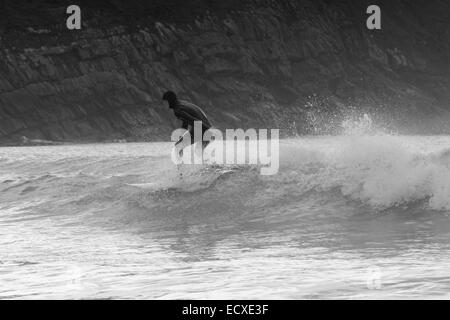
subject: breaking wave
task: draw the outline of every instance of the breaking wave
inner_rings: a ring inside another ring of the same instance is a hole
[[[431,209],[440,210],[450,210],[450,148],[428,153],[416,148],[411,148],[412,138],[388,136],[367,136],[365,137],[345,137],[340,139],[339,147],[330,147],[326,152],[301,147],[289,155],[291,164],[285,168],[292,171],[299,167],[298,181],[300,187],[306,190],[313,190],[323,192],[338,189],[342,195],[350,199],[362,202],[376,209],[384,209],[425,200]],[[304,168],[310,168],[306,173]]]
[[[312,137],[285,140],[280,143],[280,168],[277,174],[270,176],[261,176],[255,166],[234,166],[204,165],[177,167],[171,162],[168,152],[151,156],[153,144],[128,144],[113,147],[106,145],[96,146],[98,152],[88,151],[92,156],[79,156],[79,150],[74,151],[70,146],[52,147],[61,152],[57,159],[48,158],[45,151],[42,155],[35,154],[31,157],[22,156],[19,161],[11,163],[12,171],[5,164],[1,174],[2,210],[24,202],[32,204],[39,200],[37,205],[21,206],[21,210],[59,213],[66,212],[100,211],[130,214],[134,210],[144,210],[146,214],[172,213],[179,216],[187,210],[201,215],[270,210],[281,213],[288,207],[310,212],[303,204],[313,196],[318,206],[324,201],[340,201],[350,207],[364,206],[367,210],[375,212],[392,208],[402,208],[406,210],[419,206],[426,210],[450,211],[450,156],[449,139],[445,137],[409,137],[385,135]],[[168,151],[167,145],[163,144],[161,148]],[[9,157],[5,152],[3,158]]]

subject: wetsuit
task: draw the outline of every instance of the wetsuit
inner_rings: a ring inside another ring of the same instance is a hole
[[[189,131],[191,138],[190,144],[195,143],[194,128],[194,121],[202,121],[202,140],[204,132],[209,129],[213,127],[203,111],[196,105],[186,101],[182,100],[177,100],[171,107],[174,111],[174,115],[183,122],[181,127]],[[208,141],[202,142],[203,148],[210,143]],[[183,140],[183,137],[176,143],[177,144]]]

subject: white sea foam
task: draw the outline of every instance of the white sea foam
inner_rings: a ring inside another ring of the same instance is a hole
[[[280,141],[280,172],[272,176],[262,176],[250,167],[225,168],[212,165],[177,168],[170,160],[170,144],[135,144],[14,148],[0,148],[0,158],[16,159],[0,165],[0,174],[7,182],[0,183],[0,263],[5,271],[0,274],[1,298],[237,298],[261,297],[266,298],[343,298],[380,297],[377,290],[361,292],[367,285],[367,269],[373,266],[379,267],[384,297],[441,297],[448,294],[449,258],[448,213],[450,209],[450,137],[407,137],[350,131],[356,133],[343,136],[309,137]],[[148,191],[127,184],[156,183]]]

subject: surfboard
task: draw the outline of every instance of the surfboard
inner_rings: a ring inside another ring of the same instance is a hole
[[[181,181],[179,181],[173,185],[169,186],[161,186],[154,182],[144,183],[127,183],[126,185],[137,188],[147,190],[161,191],[168,190],[189,190],[194,191],[204,189],[211,187],[230,174],[234,173],[234,170],[222,170],[219,172],[215,171],[215,177],[205,185],[198,185],[198,182],[194,182],[192,186],[188,179]]]

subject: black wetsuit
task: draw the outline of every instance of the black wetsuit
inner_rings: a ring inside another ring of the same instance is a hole
[[[177,100],[171,107],[174,111],[175,116],[182,121],[182,128],[189,130],[191,137],[191,144],[195,143],[194,128],[194,121],[202,121],[202,139],[204,132],[212,127],[210,122],[203,111],[199,107],[192,103],[182,100]],[[203,142],[203,147],[207,147],[205,146],[210,142],[208,141]]]

